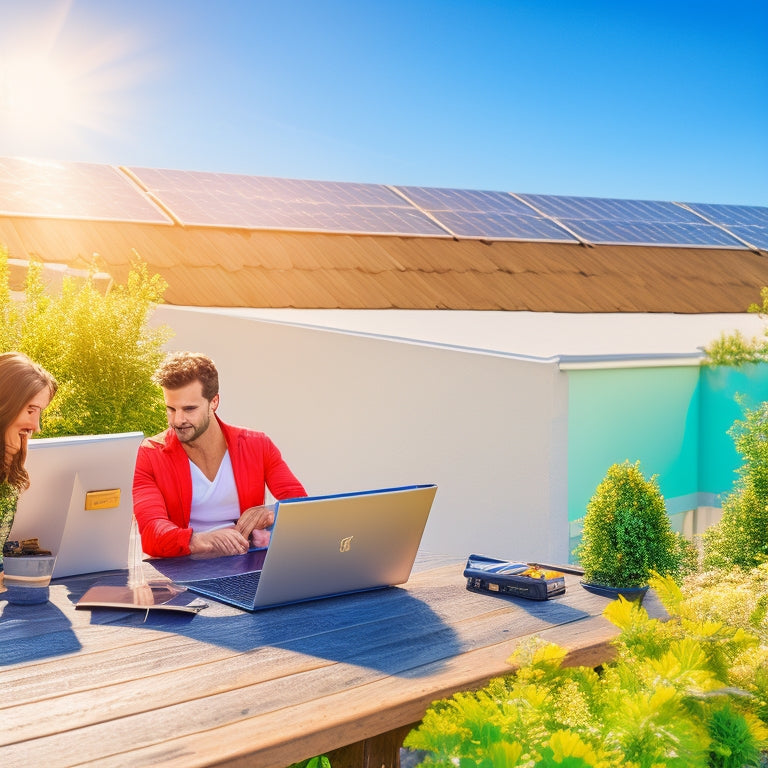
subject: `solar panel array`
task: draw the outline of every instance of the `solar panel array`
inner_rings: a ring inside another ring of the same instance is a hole
[[[407,186],[396,188],[416,205],[430,214],[458,237],[471,238],[559,242],[579,242],[564,229],[509,194],[500,192],[416,187]]]
[[[737,239],[691,212],[671,202],[625,200],[584,197],[533,195],[520,195],[520,197],[547,215],[563,223],[587,241],[596,244],[622,244],[668,246],[736,247],[742,247]]]
[[[261,229],[370,234],[448,236],[446,232],[426,215],[383,185],[313,181],[239,175],[135,168],[129,171],[185,225]]]
[[[768,208],[747,206],[738,206],[711,204],[691,204],[687,206],[704,216],[711,221],[725,228],[752,246],[768,251]]]
[[[768,250],[768,208],[760,207],[512,193],[506,192],[318,181],[133,167],[124,168],[86,163],[64,163],[0,157],[0,215],[115,221],[258,230],[439,237],[512,241],[697,247]]]
[[[85,220],[126,221],[159,224],[173,224],[172,220],[143,193],[138,187],[112,166],[86,163],[41,161],[0,157],[0,215]]]

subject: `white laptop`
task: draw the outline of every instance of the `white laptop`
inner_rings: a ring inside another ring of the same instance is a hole
[[[39,546],[57,556],[52,578],[125,568],[128,564],[129,544],[132,519],[132,485],[136,454],[144,436],[141,432],[35,439],[29,441],[26,465],[31,481],[30,488],[21,495],[9,540],[39,539]]]
[[[243,555],[211,558],[190,556],[149,560],[153,567],[166,577],[196,593],[251,611],[271,607],[401,584],[408,580],[437,489],[435,484],[382,489],[326,496],[298,498],[277,502],[271,540],[267,549],[255,549]]]

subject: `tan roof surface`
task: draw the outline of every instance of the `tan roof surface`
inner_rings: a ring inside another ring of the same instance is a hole
[[[92,262],[96,253],[99,266],[123,282],[135,252],[169,283],[165,298],[171,305],[330,308],[428,308],[578,312],[742,312],[759,297],[760,288],[768,283],[768,257],[751,251],[637,246],[596,246],[445,239],[439,238],[268,232],[113,222],[98,222],[0,216],[0,239],[13,258],[37,258],[79,266]]]

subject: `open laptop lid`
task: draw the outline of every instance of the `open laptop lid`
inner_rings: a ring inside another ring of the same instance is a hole
[[[259,608],[406,583],[410,574],[437,489],[437,485],[431,484],[316,497],[307,497],[278,502],[276,506],[276,521],[262,571],[254,607]]]
[[[29,441],[26,465],[31,481],[30,488],[20,496],[14,523],[9,540],[39,539],[40,547],[51,551],[57,557],[52,578],[123,568],[127,566],[132,515],[132,483],[136,454],[144,435],[140,432],[34,439]]]

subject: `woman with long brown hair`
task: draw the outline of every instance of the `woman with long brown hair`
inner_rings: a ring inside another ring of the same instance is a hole
[[[57,391],[58,385],[53,376],[25,355],[17,352],[0,353],[0,454],[2,461],[0,468],[0,585],[2,581],[2,549],[9,535],[15,516],[19,495],[30,486],[29,476],[25,468],[28,438],[40,429],[40,416]]]

